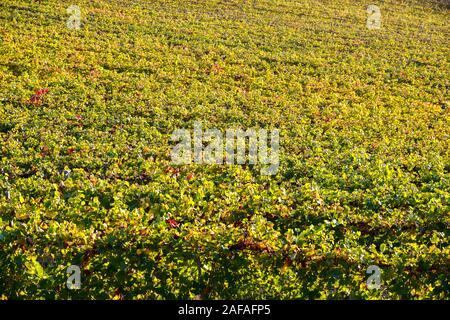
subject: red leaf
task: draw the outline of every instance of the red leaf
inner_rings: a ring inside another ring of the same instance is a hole
[[[33,95],[32,97],[31,95],[31,99],[30,97],[29,103],[34,105],[37,106],[35,105],[40,105],[41,103],[41,99],[39,95]]]
[[[42,89],[36,90],[34,95],[32,95],[29,101],[29,103],[36,106],[41,104],[42,103],[42,99],[41,99],[44,94],[48,93],[48,88],[44,88]]]
[[[39,96],[43,95],[47,93],[48,93],[49,89],[48,91],[48,88],[42,88],[44,89],[40,89],[35,92],[36,95]]]
[[[170,218],[165,221],[171,226],[169,227],[176,228],[180,225],[179,224],[175,219]]]

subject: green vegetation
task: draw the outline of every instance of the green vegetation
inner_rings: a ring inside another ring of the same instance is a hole
[[[450,138],[448,7],[436,1],[378,1],[382,17],[381,30],[369,30],[366,25],[368,1],[197,0],[73,1],[81,10],[81,29],[66,27],[68,1],[1,0],[0,7],[0,299],[193,299],[243,298],[304,299],[449,299]],[[258,165],[171,165],[171,133],[178,128],[192,128],[195,120],[210,128],[280,128],[280,168],[275,176],[261,176]],[[66,269],[71,265],[81,266],[81,290],[68,290]],[[368,290],[366,283],[370,264],[382,268],[380,290]]]

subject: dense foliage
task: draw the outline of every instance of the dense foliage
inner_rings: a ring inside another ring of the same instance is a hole
[[[68,29],[67,1],[1,0],[0,9],[0,298],[7,299],[192,299],[242,298],[309,299],[449,299],[450,137],[448,7],[436,1],[379,1],[383,27],[377,31],[366,28],[368,1],[194,0],[76,1],[81,10],[81,29]],[[280,128],[280,168],[275,176],[262,176],[257,165],[172,165],[170,156],[172,132],[179,128],[192,128],[195,120],[210,128]],[[68,290],[66,269],[71,265],[81,266],[81,290]],[[371,291],[366,284],[368,266],[381,267],[381,289]]]

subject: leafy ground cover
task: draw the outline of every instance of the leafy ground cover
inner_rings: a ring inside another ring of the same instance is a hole
[[[371,30],[366,27],[368,1],[197,0],[75,1],[82,13],[80,30],[67,28],[67,2],[8,0],[0,2],[0,297],[4,299],[173,299],[262,298],[281,299],[449,299],[450,131],[448,28],[449,9],[445,2],[380,0],[381,29]],[[257,165],[172,165],[170,135],[178,128],[192,128],[195,120],[210,128],[278,128],[280,132],[280,168],[275,176],[262,176]],[[66,269],[75,264],[82,270],[80,290],[68,290]],[[367,288],[367,268],[373,264],[381,269],[381,287],[377,290]]]

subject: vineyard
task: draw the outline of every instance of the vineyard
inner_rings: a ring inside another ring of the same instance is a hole
[[[366,1],[360,0],[153,0],[118,1],[2,0],[0,4],[0,299],[449,299],[450,148],[449,51],[449,6],[447,1],[403,0]],[[267,134],[267,146],[275,157],[250,161],[252,146],[246,158],[230,158],[225,153],[209,163],[194,158],[206,150],[209,140],[196,141],[199,125],[204,132],[221,136],[225,151],[228,134],[240,130]],[[188,162],[174,163],[173,154],[178,142],[173,139],[176,133],[186,134]],[[264,169],[268,164],[274,164],[272,172]]]

